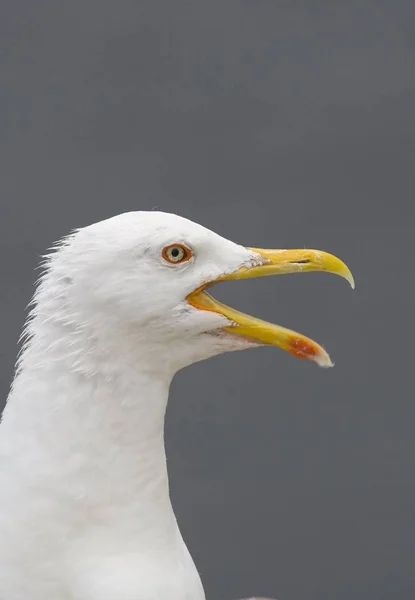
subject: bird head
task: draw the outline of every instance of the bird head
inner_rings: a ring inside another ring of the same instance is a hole
[[[353,287],[353,278],[347,266],[333,255],[318,250],[268,250],[246,247],[230,241],[191,221],[175,215],[155,211],[126,213],[78,230],[65,240],[50,260],[49,270],[61,284],[62,301],[78,329],[87,328],[87,323],[95,322],[97,339],[105,330],[107,338],[125,335],[154,362],[168,362],[173,370],[222,352],[267,344],[276,346],[300,358],[311,359],[324,368],[332,364],[326,351],[315,342],[298,333],[244,314],[215,300],[207,290],[222,281],[289,273],[312,271],[326,271],[345,277]]]

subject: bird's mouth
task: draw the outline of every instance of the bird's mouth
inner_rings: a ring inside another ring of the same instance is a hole
[[[259,344],[268,344],[276,346],[292,354],[298,358],[314,360],[317,364],[323,367],[333,366],[331,359],[325,350],[318,344],[312,340],[296,332],[253,317],[236,310],[214,299],[205,289],[218,282],[223,281],[249,278],[272,275],[312,271],[324,271],[344,277],[354,289],[354,281],[351,272],[344,262],[333,255],[322,251],[305,249],[291,250],[269,250],[249,248],[254,254],[252,264],[243,267],[222,276],[201,286],[187,296],[187,302],[192,306],[198,309],[214,312],[224,316],[233,324],[220,330],[236,336],[241,336]]]

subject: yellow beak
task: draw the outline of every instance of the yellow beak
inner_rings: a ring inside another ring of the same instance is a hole
[[[187,296],[187,300],[191,306],[203,310],[215,312],[224,316],[233,323],[222,330],[237,336],[242,336],[260,344],[270,344],[287,351],[298,358],[314,360],[319,365],[325,367],[333,366],[330,357],[322,347],[312,340],[294,331],[281,327],[242,313],[219,302],[206,292],[206,288],[220,281],[241,279],[279,274],[313,271],[326,271],[344,277],[354,289],[354,282],[352,274],[346,264],[336,257],[323,251],[303,249],[295,250],[269,250],[249,248],[259,255],[260,264],[251,267],[245,266],[214,281],[202,286]]]

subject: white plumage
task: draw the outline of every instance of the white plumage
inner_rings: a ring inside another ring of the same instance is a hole
[[[203,600],[204,594],[200,578],[181,535],[170,503],[163,433],[165,411],[171,379],[178,370],[194,362],[225,351],[247,348],[256,342],[224,332],[223,327],[234,324],[217,312],[196,309],[185,298],[200,286],[235,271],[261,264],[258,253],[229,241],[186,219],[158,212],[139,212],[122,215],[80,230],[66,238],[50,255],[35,295],[16,374],[0,428],[0,599],[5,600]],[[179,264],[169,263],[162,255],[164,247],[180,243],[194,252],[189,260]]]

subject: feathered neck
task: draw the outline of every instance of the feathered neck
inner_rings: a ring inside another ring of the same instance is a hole
[[[1,441],[3,453],[17,455],[22,477],[33,478],[37,486],[56,490],[57,511],[60,502],[73,503],[71,517],[80,518],[93,510],[109,525],[116,522],[121,528],[123,515],[130,528],[133,521],[152,540],[165,536],[177,526],[170,504],[164,444],[164,419],[172,373],[142,359],[146,352],[134,342],[134,333],[118,327],[111,331],[108,322],[103,331],[94,327],[94,321],[73,312],[66,302],[67,281],[56,271],[48,270],[35,295],[34,307],[26,329],[27,340],[20,356],[16,375],[3,417]]]
[[[172,600],[203,600],[204,594],[199,576],[181,536],[170,502],[164,443],[164,420],[170,382],[176,369],[141,338],[139,333],[106,315],[86,313],[81,305],[68,301],[67,289],[71,283],[58,261],[43,277],[34,299],[34,307],[25,332],[26,341],[19,359],[16,375],[1,424],[0,460],[9,467],[0,473],[0,537],[9,541],[0,550],[0,578],[9,597],[30,597],[37,600],[68,597],[93,597],[127,599],[151,595]]]

